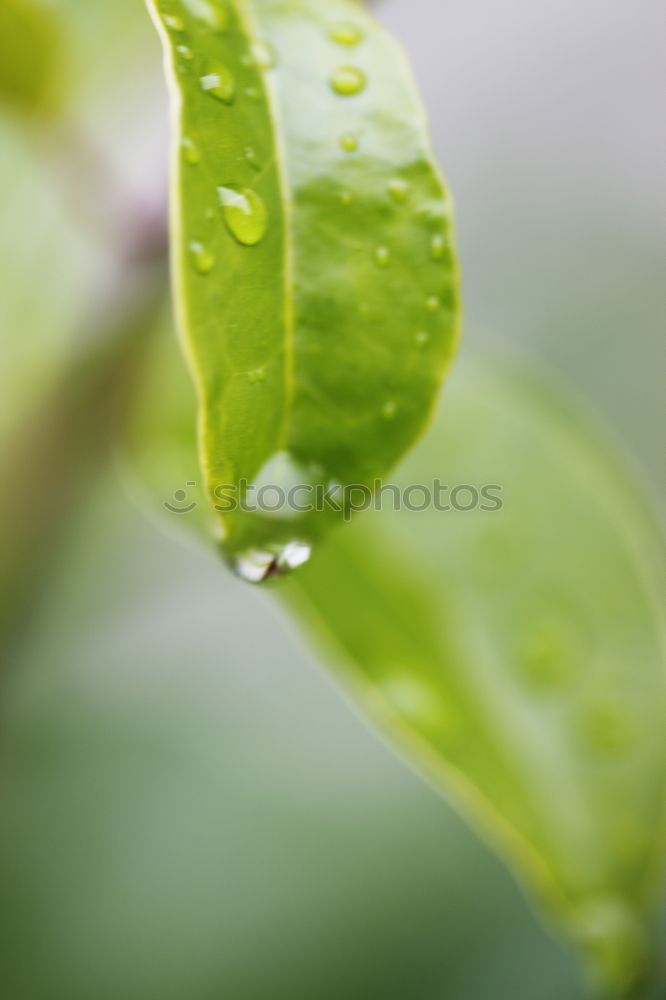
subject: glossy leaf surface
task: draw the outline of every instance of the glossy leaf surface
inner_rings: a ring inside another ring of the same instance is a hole
[[[53,10],[42,3],[31,0],[3,0],[0,4],[0,99],[27,113],[51,113],[57,106],[60,94],[61,52],[61,35],[56,15]]]
[[[313,563],[287,585],[291,598],[329,652],[333,667],[393,742],[486,833],[587,956],[600,979],[619,994],[642,975],[649,961],[647,915],[664,846],[666,751],[662,544],[620,465],[587,427],[585,417],[526,380],[473,368],[453,379],[437,428],[400,471],[397,481],[411,506],[424,505],[423,483],[442,507],[453,503],[458,509],[393,512],[394,497],[386,495],[381,513],[368,513],[330,540]]]
[[[238,502],[252,484],[329,486],[371,482],[394,465],[423,429],[455,349],[459,316],[458,284],[449,203],[431,157],[422,111],[401,52],[359,5],[348,0],[235,0],[160,0],[151,5],[166,46],[177,119],[172,200],[174,269],[180,326],[200,398],[200,454],[209,493],[214,502],[227,484]],[[296,541],[306,553],[335,517],[316,512],[296,518],[283,510],[273,516],[236,510],[218,514],[226,554],[256,580],[274,570],[285,547]]]

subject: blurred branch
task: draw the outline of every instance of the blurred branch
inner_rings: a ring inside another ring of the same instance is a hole
[[[92,297],[90,313],[69,368],[51,394],[18,432],[10,454],[3,458],[4,484],[0,500],[0,516],[3,530],[0,551],[0,629],[5,657],[10,656],[26,632],[54,564],[59,544],[87,486],[108,455],[126,414],[147,340],[162,307],[167,285],[167,230],[165,206],[140,210],[124,197],[119,185],[109,188],[109,171],[105,169],[91,174],[104,190],[105,202],[123,206],[121,232],[111,245],[117,247],[115,268]],[[89,146],[70,175],[74,184],[82,171],[91,171]]]

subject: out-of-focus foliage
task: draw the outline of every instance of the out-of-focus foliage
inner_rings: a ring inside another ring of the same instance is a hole
[[[434,164],[422,110],[401,51],[383,29],[351,0],[301,0],[292,3],[159,0],[153,4],[169,58],[177,123],[174,139],[173,260],[182,333],[199,391],[202,466],[211,496],[220,486],[267,481],[281,466],[292,483],[369,483],[392,467],[423,429],[455,349],[459,322],[459,290],[449,202]],[[220,515],[224,548],[241,573],[257,581],[271,571],[291,569],[286,551],[294,538],[291,524],[236,508]],[[298,524],[298,545],[313,545],[332,519],[318,510]]]
[[[32,114],[52,114],[60,106],[64,62],[62,50],[62,32],[57,16],[51,8],[39,0],[2,0],[0,7],[0,99],[15,105],[18,110]]]
[[[468,364],[451,386],[434,431],[401,468],[394,487],[418,509],[430,496],[430,508],[398,511],[393,485],[385,488],[381,511],[363,513],[353,525],[340,528],[292,582],[277,584],[319,639],[349,690],[410,759],[477,825],[526,882],[552,918],[583,952],[595,976],[619,993],[640,979],[652,962],[651,913],[661,869],[666,811],[666,705],[665,626],[660,600],[665,570],[661,537],[616,455],[588,424],[588,417],[555,391],[520,374]],[[169,484],[197,480],[191,393],[174,344],[163,338],[149,367],[149,385],[132,433],[132,454],[159,498],[168,499]],[[186,500],[172,504],[174,514],[198,503],[179,523],[193,529],[205,515],[206,500],[190,488]]]

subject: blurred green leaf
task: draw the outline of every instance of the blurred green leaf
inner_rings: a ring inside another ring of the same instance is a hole
[[[600,979],[620,992],[649,966],[649,915],[663,853],[666,770],[664,619],[659,599],[664,577],[663,543],[623,464],[592,427],[589,418],[557,391],[519,373],[467,363],[452,381],[435,429],[403,465],[394,483],[416,508],[423,506],[425,488],[441,505],[476,506],[470,510],[394,510],[393,494],[385,493],[381,511],[370,511],[332,536],[309,566],[276,587],[323,647],[338,678],[394,744],[481,830],[534,894],[555,926],[575,941]],[[178,512],[186,506],[171,495],[196,473],[191,391],[171,340],[160,339],[134,423],[132,459],[147,483]],[[186,500],[200,503],[191,513],[170,513],[168,523],[177,530],[200,529],[207,515],[205,498],[190,488]]]
[[[433,477],[450,487],[439,500],[474,510],[395,512],[389,495],[381,513],[367,514],[336,536],[287,587],[287,594],[328,650],[335,671],[395,743],[485,832],[587,957],[600,980],[620,994],[643,974],[648,964],[647,917],[663,849],[666,762],[664,620],[659,599],[663,578],[662,546],[621,465],[589,428],[586,417],[527,379],[472,367],[453,382],[436,431],[400,471],[399,487],[422,484],[433,493]],[[424,493],[414,488],[411,503],[422,506]]]
[[[3,0],[0,4],[0,98],[26,113],[50,114],[57,109],[61,94],[62,80],[62,41],[59,20],[54,11],[44,4],[30,0]]]
[[[151,3],[168,55],[177,117],[173,193],[173,252],[180,323],[199,393],[201,412],[200,448],[209,495],[221,486],[274,480],[278,466],[286,483],[369,483],[392,467],[423,429],[456,345],[459,315],[458,282],[449,203],[432,159],[422,111],[403,57],[391,39],[351,0],[276,2],[270,0],[222,3],[217,0],[163,0]],[[285,554],[294,536],[293,522],[238,510],[220,517],[226,552],[243,576],[256,580],[290,565]],[[301,551],[316,542],[332,518],[317,513],[297,525]]]

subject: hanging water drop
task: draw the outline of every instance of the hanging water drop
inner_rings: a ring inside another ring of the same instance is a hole
[[[389,267],[391,262],[391,254],[390,249],[384,246],[379,246],[374,252],[374,258],[376,265],[380,268],[385,269]]]
[[[353,133],[344,133],[340,139],[340,145],[343,150],[350,153],[355,152],[359,146],[359,138]]]
[[[207,247],[202,243],[198,241],[190,241],[188,249],[192,263],[196,271],[202,275],[208,275],[215,265],[215,257]]]
[[[288,543],[283,547],[277,558],[276,565],[279,572],[285,573],[294,571],[307,563],[311,557],[312,549],[308,543],[296,540]]]
[[[340,45],[351,47],[357,46],[363,39],[363,32],[355,23],[348,21],[341,21],[331,27],[329,34],[330,39]]]
[[[195,143],[188,137],[183,137],[181,144],[184,159],[186,163],[192,166],[199,164],[201,157],[199,150]]]
[[[200,79],[200,84],[202,89],[216,99],[224,103],[229,104],[233,103],[236,89],[235,79],[231,70],[223,64],[219,63],[215,63],[208,66],[205,74]]]
[[[263,201],[257,193],[248,188],[239,185],[232,184],[218,187],[217,191],[225,223],[232,236],[241,244],[247,246],[255,246],[260,242],[265,234],[268,223],[267,211]]]
[[[350,66],[344,66],[337,69],[331,79],[330,83],[334,92],[340,96],[354,96],[363,91],[366,85],[367,79],[363,71],[356,67]]]
[[[235,571],[240,578],[249,583],[257,584],[263,582],[274,571],[276,563],[276,557],[274,553],[257,549],[249,549],[236,558],[234,565]]]
[[[394,178],[388,183],[387,188],[389,194],[393,201],[398,204],[404,203],[407,199],[409,189],[409,185],[405,180],[398,178]]]

